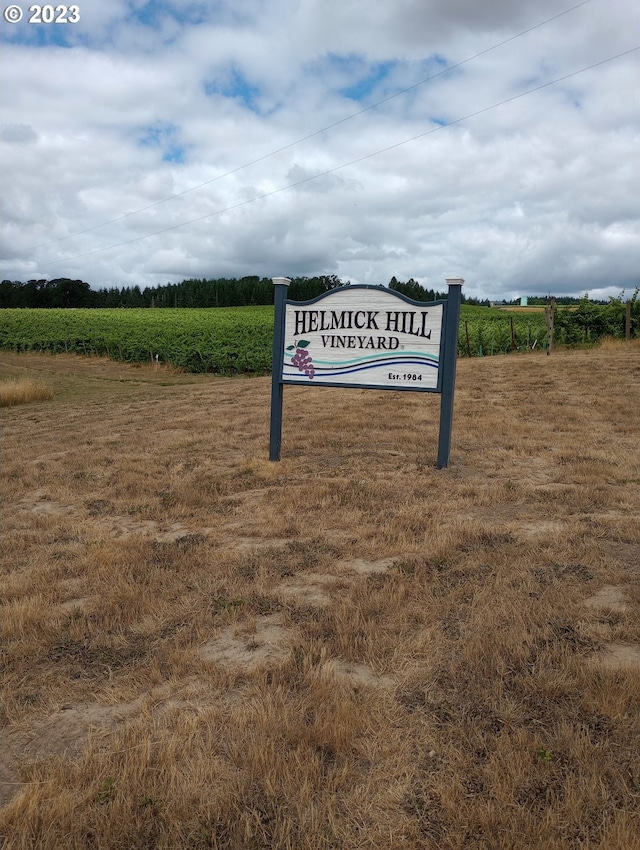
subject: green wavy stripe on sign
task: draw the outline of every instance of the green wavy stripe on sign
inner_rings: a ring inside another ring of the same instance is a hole
[[[423,352],[401,350],[397,349],[387,354],[381,352],[352,359],[346,360],[326,360],[320,359],[314,356],[313,359],[314,364],[319,364],[331,366],[346,366],[365,362],[369,360],[389,358],[396,358],[400,354],[404,357],[415,356],[430,360],[436,363],[439,363],[439,356]],[[290,360],[293,355],[286,351],[284,356]]]

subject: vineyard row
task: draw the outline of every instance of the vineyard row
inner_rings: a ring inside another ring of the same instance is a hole
[[[264,374],[270,371],[273,333],[273,308],[268,306],[217,309],[0,309],[0,348],[20,352],[73,353],[104,356],[128,362],[161,362],[191,372],[211,372],[226,375],[242,373]],[[495,309],[462,305],[458,349],[461,356],[480,356],[546,347],[546,328],[544,314],[508,313]],[[616,327],[576,327],[572,319],[565,321],[557,313],[555,339],[558,344],[589,344],[605,333],[616,336]]]

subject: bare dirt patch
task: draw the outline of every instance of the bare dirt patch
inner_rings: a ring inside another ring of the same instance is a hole
[[[317,573],[304,573],[298,578],[287,579],[277,587],[277,592],[285,601],[292,599],[303,605],[322,606],[328,605],[331,601],[333,589],[340,585],[344,587],[344,583],[336,575]]]
[[[519,523],[515,532],[517,536],[521,537],[526,540],[531,539],[545,538],[555,533],[563,531],[564,525],[562,522],[550,520],[540,520],[536,521],[528,521]]]
[[[22,509],[36,515],[53,516],[62,516],[69,514],[73,511],[73,506],[69,504],[62,504],[58,502],[46,499],[38,499],[34,500],[26,499],[21,502]]]
[[[335,660],[333,668],[334,674],[338,677],[348,681],[352,685],[357,688],[361,687],[388,690],[398,685],[396,677],[386,674],[376,674],[371,668],[364,664],[360,663],[349,663],[342,660]]]
[[[627,668],[636,668],[640,673],[640,643],[631,642],[609,641],[605,646],[591,657],[594,662],[609,670],[617,670]],[[600,614],[605,618],[607,614],[620,615],[633,610],[628,597],[629,588],[613,585],[604,585],[596,593],[584,601],[585,606]],[[605,628],[611,629],[611,625]]]
[[[199,657],[203,660],[246,672],[252,672],[267,664],[277,663],[285,658],[288,650],[289,631],[283,627],[280,617],[276,615],[258,617],[252,622],[231,625],[222,630],[220,634],[203,645],[198,652]]]
[[[176,541],[189,536],[194,532],[179,522],[161,523],[151,520],[136,520],[130,517],[122,516],[113,516],[101,519],[98,525],[105,529],[113,539],[127,538],[132,535],[144,535],[161,542],[169,542]],[[198,529],[197,533],[206,533],[205,529]]]
[[[91,601],[93,597],[89,596],[84,596],[82,597],[78,597],[67,600],[59,605],[58,610],[64,613],[76,612],[84,609]]]
[[[629,610],[630,606],[623,588],[619,586],[609,585],[605,585],[592,596],[586,599],[584,603],[586,606],[597,610],[604,609],[609,609],[615,611],[624,611]]]
[[[22,771],[27,765],[48,760],[55,756],[63,756],[68,759],[76,758],[83,752],[91,735],[104,740],[121,724],[136,711],[136,704],[122,704],[113,706],[88,705],[79,706],[67,705],[47,717],[32,721],[27,728],[9,729],[3,734],[0,789],[0,799],[3,805],[13,798],[24,786]]]
[[[347,570],[352,571],[360,575],[370,575],[383,574],[389,571],[399,559],[395,557],[390,557],[377,560],[368,560],[361,558],[357,558],[343,561],[339,563],[340,567]]]
[[[595,656],[595,660],[609,670],[619,670],[628,667],[640,671],[640,644],[611,643],[607,645]]]

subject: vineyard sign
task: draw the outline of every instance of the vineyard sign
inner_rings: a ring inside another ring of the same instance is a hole
[[[441,394],[441,407],[438,469],[448,466],[454,391],[457,339],[462,278],[447,279],[449,290],[448,299],[428,303],[418,302],[385,287],[360,285],[340,287],[309,301],[297,302],[285,299],[290,279],[273,277],[275,288],[275,314],[271,414],[270,461],[280,460],[283,390],[284,384],[298,384],[433,392]]]

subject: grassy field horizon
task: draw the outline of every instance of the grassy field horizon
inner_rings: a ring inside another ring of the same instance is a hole
[[[268,462],[270,377],[184,374],[159,364],[139,366],[96,357],[0,352],[2,379],[35,381],[53,396],[2,409],[2,756],[0,828],[3,849],[176,850],[635,850],[640,847],[640,549],[639,362],[637,345],[610,342],[598,349],[459,360],[450,468],[436,470],[439,401],[436,395],[286,386],[281,463]]]

